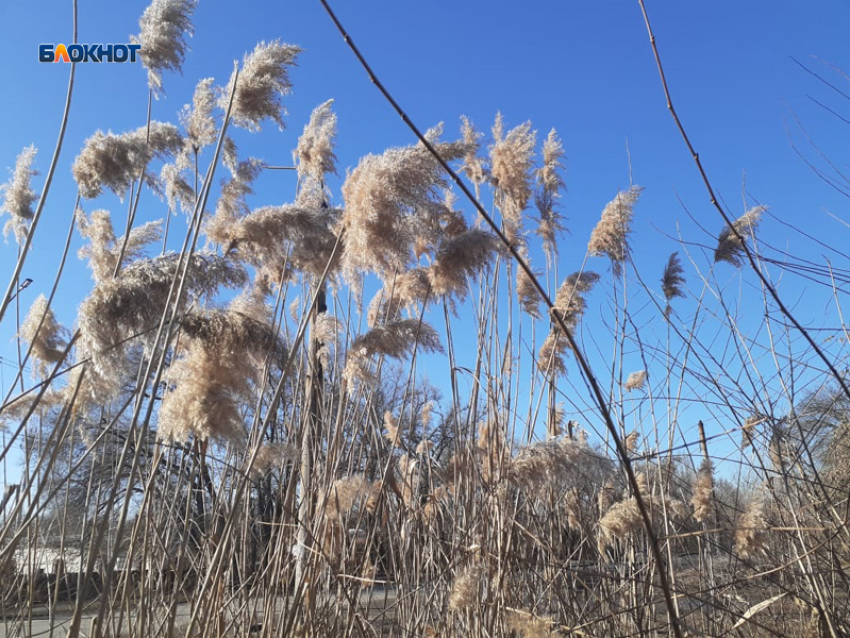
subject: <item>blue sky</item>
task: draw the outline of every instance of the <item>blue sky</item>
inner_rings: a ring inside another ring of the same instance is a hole
[[[722,227],[667,110],[638,3],[597,0],[508,2],[443,0],[419,2],[334,1],[335,10],[382,81],[422,129],[444,120],[447,138],[458,133],[460,115],[468,115],[481,129],[488,130],[498,109],[510,127],[531,119],[541,142],[552,126],[558,130],[567,153],[565,212],[571,234],[563,243],[560,268],[562,274],[579,268],[588,236],[605,204],[629,183],[628,145],[634,182],[646,188],[635,217],[634,258],[648,280],[657,281],[668,254],[678,247],[664,234],[712,244],[685,212],[714,234]],[[850,201],[820,181],[796,154],[790,142],[807,145],[796,117],[826,156],[845,164],[849,127],[812,100],[811,96],[847,116],[847,100],[798,66],[793,57],[850,93],[850,84],[823,62],[850,71],[850,49],[847,45],[849,1],[646,1],[676,107],[722,199],[735,216],[745,212],[741,186],[773,214],[820,237],[846,244],[847,229],[826,213],[850,220]],[[248,1],[200,0],[183,75],[165,75],[165,95],[153,104],[153,118],[172,122],[200,79],[211,76],[223,85],[234,63],[261,40],[281,39],[305,48],[292,75],[295,90],[285,101],[289,112],[286,131],[268,123],[260,136],[239,135],[240,150],[275,164],[289,164],[297,137],[315,105],[333,97],[339,118],[338,153],[342,176],[362,155],[413,142],[411,134],[371,84],[317,2],[279,3]],[[68,64],[38,64],[37,47],[42,42],[71,42],[71,1],[4,2],[0,10],[0,86],[5,87],[0,128],[0,182],[22,148],[33,143],[40,149],[35,167],[45,172],[55,143],[67,84]],[[70,122],[60,163],[31,256],[22,274],[36,281],[22,296],[23,311],[39,292],[49,291],[77,191],[69,168],[85,139],[98,129],[122,132],[144,125],[147,95],[145,72],[141,65],[79,64]],[[147,2],[79,1],[79,42],[127,42]],[[83,264],[73,259],[57,299],[58,317],[69,326],[91,279]],[[259,179],[255,205],[287,202],[294,194],[294,175],[274,172]],[[817,259],[823,251],[769,219],[761,229],[765,238],[784,249]],[[14,359],[12,316],[0,328],[4,391],[13,370],[5,364]],[[823,322],[823,307],[812,308],[805,285],[788,284],[805,317]],[[0,245],[0,272],[11,273],[16,253],[13,240]],[[122,220],[127,206],[105,195],[85,209],[106,208]],[[146,194],[141,204],[142,220],[162,216],[163,203]],[[605,273],[608,264],[597,258],[589,266]]]

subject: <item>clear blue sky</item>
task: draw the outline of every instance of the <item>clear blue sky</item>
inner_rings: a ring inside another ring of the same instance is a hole
[[[635,217],[635,258],[647,277],[656,281],[668,254],[677,248],[663,234],[676,234],[679,222],[686,239],[712,244],[686,216],[682,203],[713,234],[723,225],[709,204],[693,165],[667,111],[638,1],[466,1],[390,2],[337,0],[331,4],[381,79],[423,129],[445,120],[447,136],[456,135],[463,114],[487,131],[498,109],[511,127],[530,118],[542,139],[553,126],[563,139],[567,156],[565,212],[572,235],[563,244],[560,272],[578,269],[588,236],[606,202],[629,183],[627,139],[635,182],[646,188]],[[846,243],[847,229],[828,217],[826,211],[850,221],[850,202],[820,181],[794,153],[790,140],[806,145],[794,119],[796,115],[827,156],[844,163],[850,127],[810,100],[812,96],[848,117],[850,102],[796,65],[792,57],[825,75],[850,94],[850,85],[819,60],[850,71],[850,2],[646,0],[675,103],[719,194],[736,216],[744,211],[741,192],[745,174],[747,191],[774,214],[821,237]],[[411,142],[413,137],[370,83],[317,1],[293,3],[200,0],[183,76],[165,75],[166,95],[153,104],[153,118],[172,122],[200,79],[211,75],[224,84],[234,62],[259,41],[278,38],[305,48],[292,75],[294,93],[286,99],[289,115],[283,133],[269,123],[261,136],[239,136],[242,151],[276,164],[289,163],[295,142],[312,108],[330,98],[336,98],[341,174],[364,154]],[[69,65],[37,63],[38,43],[71,41],[71,1],[5,1],[0,8],[0,86],[5,87],[0,122],[0,182],[24,145],[35,144],[40,150],[35,167],[45,172],[56,140],[67,83]],[[80,64],[65,145],[32,254],[22,274],[36,281],[22,296],[23,308],[52,282],[76,192],[69,167],[86,138],[99,129],[123,132],[144,125],[147,91],[142,65]],[[146,1],[79,0],[79,42],[126,42],[137,30]],[[56,301],[59,318],[69,326],[90,283],[89,272],[74,259]],[[277,173],[260,178],[253,204],[283,203],[293,196],[294,176]],[[771,220],[764,223],[764,237],[792,252],[815,250]],[[127,208],[111,195],[87,204],[87,211],[105,207],[122,220]],[[13,360],[11,315],[0,329],[0,357]],[[163,203],[146,194],[141,204],[142,220],[163,215]],[[16,251],[12,240],[0,246],[0,272],[11,273]],[[599,259],[590,266],[604,272],[608,265]],[[14,370],[3,365],[4,383]]]

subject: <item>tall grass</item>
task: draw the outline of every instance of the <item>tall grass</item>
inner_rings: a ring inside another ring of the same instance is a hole
[[[253,181],[270,166],[241,156],[227,130],[232,124],[258,134],[269,120],[281,126],[297,45],[258,43],[223,87],[203,78],[176,125],[149,120],[124,135],[93,133],[72,163],[80,197],[69,212],[93,280],[73,327],[62,326],[52,305],[62,270],[49,296],[39,296],[20,326],[21,370],[2,403],[6,464],[15,448],[25,453],[21,483],[7,486],[0,501],[0,622],[7,632],[107,636],[269,636],[846,635],[850,632],[847,440],[850,398],[845,392],[846,328],[839,309],[847,272],[834,264],[809,264],[806,273],[835,297],[834,340],[811,349],[812,338],[780,300],[778,276],[792,276],[756,233],[763,205],[724,221],[711,245],[676,242],[649,276],[637,268],[630,222],[640,211],[640,186],[600,196],[600,221],[587,241],[566,235],[561,210],[563,148],[554,129],[540,146],[531,122],[510,129],[498,114],[489,140],[464,117],[459,139],[446,141],[442,124],[420,134],[418,143],[362,157],[336,194],[328,187],[338,170],[333,102],[319,105],[292,146],[298,185],[290,203],[249,207]],[[181,69],[194,3],[187,0],[155,0],[140,21],[151,95],[163,89],[163,72]],[[35,229],[33,149],[24,149],[3,203],[24,259]],[[110,212],[84,208],[105,190],[131,201],[123,236]],[[162,220],[136,224],[135,213],[141,190],[160,194]],[[736,295],[730,276],[748,291]],[[24,380],[28,360],[37,378]],[[756,307],[765,321],[747,320]]]

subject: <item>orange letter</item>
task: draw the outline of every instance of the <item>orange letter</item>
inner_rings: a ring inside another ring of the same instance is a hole
[[[54,61],[59,62],[61,58],[62,61],[70,63],[70,58],[68,54],[67,50],[64,44],[58,44],[55,51],[55,57]]]

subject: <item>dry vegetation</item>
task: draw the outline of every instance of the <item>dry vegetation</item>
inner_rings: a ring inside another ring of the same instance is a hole
[[[762,206],[725,225],[704,253],[682,245],[689,269],[675,252],[644,280],[632,261],[631,220],[640,210],[638,185],[600,199],[601,216],[582,258],[564,248],[562,146],[554,129],[539,148],[531,122],[509,130],[498,115],[489,142],[464,118],[459,139],[447,142],[441,125],[425,134],[429,143],[499,214],[494,227],[449,191],[450,177],[423,142],[365,157],[348,173],[336,204],[326,180],[337,172],[333,102],[320,105],[292,145],[299,179],[292,203],[247,204],[263,162],[240,158],[228,126],[259,132],[268,120],[281,126],[298,46],[261,42],[223,86],[202,79],[178,126],[151,121],[126,134],[94,133],[72,163],[81,199],[74,216],[94,282],[72,328],[59,325],[50,295],[38,297],[17,331],[37,377],[23,393],[16,381],[3,401],[4,461],[18,445],[26,452],[21,484],[7,487],[0,504],[0,624],[25,636],[40,616],[62,626],[61,635],[204,636],[423,636],[848,635],[850,628],[848,515],[850,399],[842,376],[844,324],[835,322],[836,345],[813,352],[769,293],[768,268],[755,234]],[[192,0],[155,0],[140,21],[151,91],[162,91],[163,72],[181,69],[194,7]],[[25,259],[35,214],[34,148],[21,153],[2,207]],[[715,263],[763,290],[767,331],[737,319],[734,296],[715,275]],[[129,200],[128,232],[117,237],[115,217],[104,209],[85,214],[86,201],[108,191]],[[139,189],[161,194],[162,221],[136,223]],[[835,286],[835,270],[812,266],[808,274]],[[527,271],[515,262],[546,254],[541,267]],[[536,283],[555,293],[553,302],[542,299]],[[557,280],[557,264],[575,273]]]

